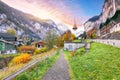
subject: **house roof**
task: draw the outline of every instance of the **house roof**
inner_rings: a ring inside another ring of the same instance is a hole
[[[16,44],[12,42],[7,41],[0,39],[0,43],[1,42],[9,44],[17,46],[16,45]]]
[[[16,36],[11,35],[7,33],[0,33],[0,39],[2,39],[8,41],[16,41],[17,37],[16,39]]]
[[[30,44],[37,44],[44,41],[41,40],[37,42],[33,42]]]

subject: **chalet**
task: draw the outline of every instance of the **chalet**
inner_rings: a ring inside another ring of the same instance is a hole
[[[16,37],[6,33],[0,33],[0,54],[9,54],[16,53],[16,45],[17,47],[16,42],[17,38]]]
[[[41,41],[31,43],[31,45],[37,48],[41,48],[44,47],[44,42],[40,40]]]

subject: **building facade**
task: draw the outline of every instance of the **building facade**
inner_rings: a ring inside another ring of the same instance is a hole
[[[16,44],[17,40],[15,36],[10,35],[6,33],[0,33],[0,54],[13,54],[17,52],[16,49],[17,44],[16,46]]]

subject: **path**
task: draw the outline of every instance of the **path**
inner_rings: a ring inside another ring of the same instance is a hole
[[[67,62],[65,59],[63,51],[60,52],[62,52],[60,56],[60,57],[53,66],[49,69],[45,75],[44,74],[43,80],[70,80],[70,78],[69,73],[68,68],[69,70]]]

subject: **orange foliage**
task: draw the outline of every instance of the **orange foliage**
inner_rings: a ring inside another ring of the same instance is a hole
[[[62,41],[70,42],[74,40],[75,36],[75,35],[71,33],[72,32],[68,30],[68,31],[65,32],[62,36]]]
[[[32,46],[21,46],[19,49],[20,52],[29,52],[34,53],[34,52],[36,49],[36,47]]]
[[[72,51],[71,54],[72,57],[74,57],[74,51]]]
[[[13,64],[22,64],[27,62],[30,61],[31,56],[29,54],[25,53],[26,54],[21,54],[21,55],[13,58],[12,61]]]

